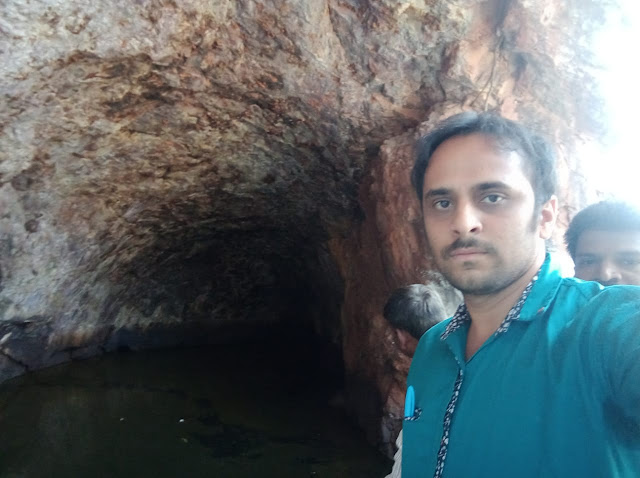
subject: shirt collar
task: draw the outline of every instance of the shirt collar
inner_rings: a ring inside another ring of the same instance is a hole
[[[530,321],[544,312],[555,295],[561,280],[558,265],[548,252],[544,262],[536,274],[525,288],[516,304],[512,307],[495,333],[496,335],[506,332],[514,320]],[[444,340],[452,333],[472,320],[463,301],[458,308],[440,338]]]
[[[560,270],[560,265],[553,254],[547,253],[545,260],[538,273],[538,279],[532,288],[528,298],[521,311],[519,321],[530,321],[542,315],[549,307],[555,297],[562,282],[563,277]]]

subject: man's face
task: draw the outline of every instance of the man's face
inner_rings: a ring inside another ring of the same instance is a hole
[[[432,155],[424,179],[423,216],[428,242],[438,269],[457,288],[467,295],[487,295],[499,292],[525,275],[540,263],[545,251],[544,240],[550,236],[555,220],[555,197],[543,206],[540,211],[535,211],[534,193],[529,179],[523,169],[524,161],[517,152],[500,152],[490,138],[480,134],[453,137],[440,145]]]
[[[628,284],[635,285],[640,285],[640,231],[610,231],[590,230],[581,234],[577,242],[575,256],[575,269],[576,277],[585,280],[597,281],[604,285]]]

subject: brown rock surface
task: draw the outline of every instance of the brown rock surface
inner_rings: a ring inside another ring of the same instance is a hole
[[[364,393],[366,404],[355,409],[373,440],[392,441],[382,416],[398,416],[407,362],[398,356],[380,312],[388,294],[395,286],[419,281],[427,269],[419,210],[407,183],[414,137],[444,115],[463,109],[495,109],[536,126],[559,145],[565,172],[576,170],[575,145],[599,136],[602,121],[588,54],[591,34],[598,26],[598,2],[437,1],[398,0],[236,1],[117,0],[110,2],[61,2],[10,0],[0,7],[0,238],[0,380],[34,368],[121,347],[159,346],[198,340],[213,341],[281,320],[303,321],[328,340],[342,346],[352,403]],[[573,175],[569,197],[573,206],[583,201],[588,189],[578,175]]]

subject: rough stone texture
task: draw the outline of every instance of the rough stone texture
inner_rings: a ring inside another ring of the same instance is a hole
[[[589,55],[591,36],[609,3],[590,1],[516,1],[278,0],[115,0],[110,2],[6,0],[0,10],[0,380],[32,368],[115,349],[215,341],[277,322],[302,323],[343,350],[351,404],[373,440],[389,445],[400,409],[407,362],[391,345],[390,332],[379,314],[389,292],[398,285],[419,281],[427,268],[419,212],[407,183],[413,138],[443,115],[463,109],[494,109],[528,122],[548,135],[560,148],[565,175],[579,170],[573,152],[600,135],[603,121],[591,73],[596,66]],[[573,173],[567,208],[580,204],[589,193],[583,178]]]

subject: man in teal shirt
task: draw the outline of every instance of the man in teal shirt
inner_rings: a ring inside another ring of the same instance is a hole
[[[596,283],[562,277],[552,256],[546,252],[545,242],[551,237],[557,215],[554,155],[546,143],[516,123],[488,114],[464,113],[450,118],[420,141],[412,181],[422,205],[424,224],[431,254],[438,269],[464,296],[465,301],[452,318],[433,327],[419,342],[407,381],[416,402],[408,408],[403,425],[404,443],[402,463],[402,477],[640,477],[640,288],[628,286],[603,287]]]

